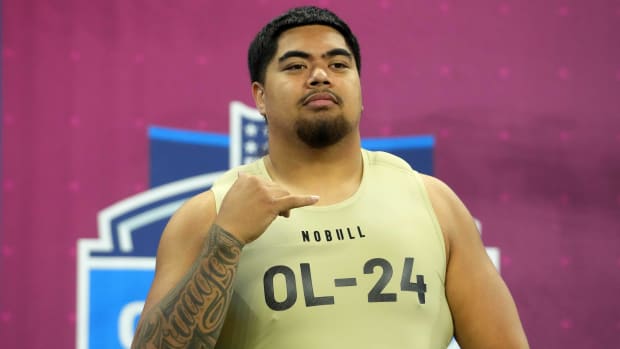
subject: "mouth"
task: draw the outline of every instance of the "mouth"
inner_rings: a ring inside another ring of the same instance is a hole
[[[313,93],[308,96],[302,101],[302,105],[306,106],[317,107],[323,107],[331,105],[339,104],[339,100],[334,94],[327,92],[316,92],[318,93]]]

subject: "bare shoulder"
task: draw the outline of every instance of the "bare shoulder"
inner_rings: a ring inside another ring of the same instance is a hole
[[[428,195],[445,238],[448,244],[456,245],[448,247],[459,248],[460,244],[472,243],[482,248],[480,234],[475,224],[474,218],[464,203],[452,189],[445,183],[439,179],[428,175],[422,175],[424,184],[426,188]]]
[[[471,221],[473,224],[473,219],[465,206],[453,190],[445,183],[439,179],[428,175],[422,174],[422,178],[429,198],[442,231],[446,245],[446,250],[448,257],[450,255],[452,243],[459,231],[458,227],[463,224],[467,224]]]
[[[157,252],[155,277],[147,298],[144,309],[145,311],[160,300],[185,274],[189,269],[202,250],[209,229],[216,216],[215,199],[211,190],[199,194],[187,200],[171,217],[162,234]]]
[[[437,178],[429,175],[421,174],[425,186],[430,199],[434,205],[437,204],[442,211],[437,213],[443,214],[458,213],[460,212],[451,212],[451,210],[460,210],[465,209],[465,207],[454,191],[444,182]]]
[[[187,200],[174,214],[169,221],[162,235],[162,240],[160,244],[168,241],[192,239],[193,237],[202,235],[203,239],[216,214],[214,193],[210,190],[201,193]]]
[[[211,224],[214,219],[216,214],[214,197],[212,191],[206,191],[187,200],[172,216],[166,226],[162,234],[157,254],[157,262],[159,267],[161,263],[165,261],[169,254],[175,255],[180,254],[188,249],[192,249],[201,245]]]

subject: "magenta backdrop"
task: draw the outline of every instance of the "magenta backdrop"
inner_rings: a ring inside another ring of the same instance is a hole
[[[330,7],[349,22],[361,41],[363,54],[364,136],[436,134],[436,174],[453,187],[482,222],[484,243],[501,248],[502,273],[514,295],[533,348],[617,348],[620,335],[620,31],[620,2],[615,0],[473,1],[393,0],[343,2],[324,0],[309,3]],[[2,0],[2,216],[0,242],[0,342],[4,348],[72,348],[75,344],[76,239],[96,236],[96,212],[148,187],[146,129],[149,124],[227,133],[229,101],[239,100],[252,104],[245,60],[247,44],[263,23],[299,1],[39,0]]]

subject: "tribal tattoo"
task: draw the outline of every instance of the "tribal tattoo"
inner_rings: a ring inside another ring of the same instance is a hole
[[[232,293],[232,285],[243,245],[235,238],[219,226],[213,224],[208,235],[208,240],[200,256],[191,269],[175,288],[166,295],[162,301],[146,314],[136,333],[133,343],[132,348],[136,349],[151,348],[194,348],[209,349],[214,348],[226,316]]]

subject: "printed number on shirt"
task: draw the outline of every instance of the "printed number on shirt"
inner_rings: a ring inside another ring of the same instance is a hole
[[[278,311],[288,310],[297,302],[298,294],[295,271],[290,266],[278,265],[269,268],[265,273],[263,279],[265,301],[269,308]],[[383,292],[394,276],[392,264],[388,260],[381,258],[372,258],[363,264],[363,274],[378,274],[375,284],[368,292],[368,302],[397,302],[397,293]],[[403,272],[400,279],[400,290],[417,293],[418,302],[422,305],[426,303],[425,295],[427,290],[427,286],[424,281],[424,275],[415,275],[415,283],[412,279],[414,258],[406,257],[403,263]],[[306,307],[335,304],[335,296],[317,296],[314,291],[310,263],[300,263],[299,268],[299,273],[301,277],[304,299]],[[274,288],[274,280],[278,274],[285,279],[286,295],[283,299],[277,299]],[[334,287],[357,287],[357,277],[334,278]]]

